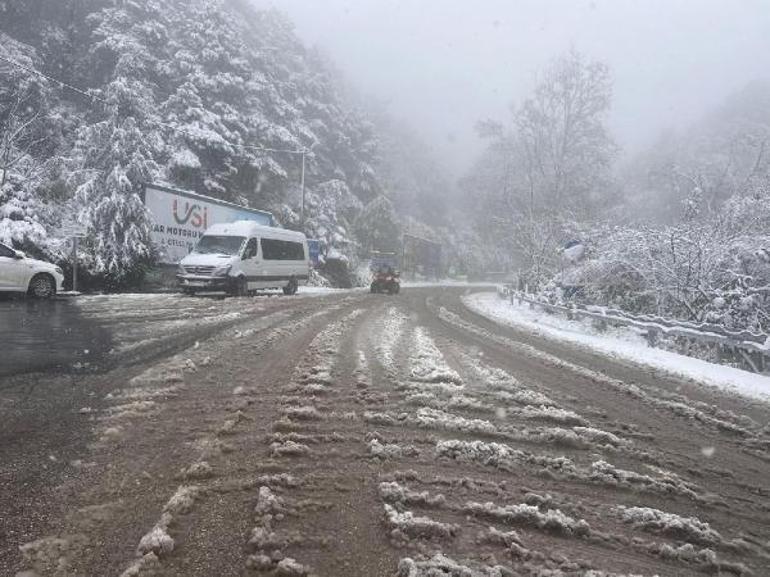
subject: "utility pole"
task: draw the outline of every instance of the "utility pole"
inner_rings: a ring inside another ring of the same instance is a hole
[[[73,236],[73,272],[72,291],[77,293],[78,271],[78,252],[79,236]]]
[[[301,192],[302,196],[301,205],[301,231],[304,232],[305,228],[305,170],[307,149],[303,149],[301,155]]]

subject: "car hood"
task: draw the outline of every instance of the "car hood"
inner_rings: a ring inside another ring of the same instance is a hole
[[[22,262],[26,264],[37,268],[44,269],[49,269],[54,272],[57,266],[57,265],[44,261],[27,257],[25,257]]]
[[[211,254],[203,254],[191,253],[181,260],[180,265],[185,266],[211,266],[220,267],[230,265],[234,263],[239,259],[235,256],[227,256]]]

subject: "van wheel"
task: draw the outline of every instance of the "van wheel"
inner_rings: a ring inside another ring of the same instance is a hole
[[[55,282],[48,274],[39,274],[34,276],[30,282],[28,293],[35,298],[43,299],[51,298],[55,293]]]
[[[298,285],[296,280],[293,279],[282,289],[284,294],[288,296],[296,294],[298,289]]]
[[[231,296],[235,296],[240,297],[248,296],[248,288],[247,281],[244,277],[240,277],[235,279],[229,292]]]

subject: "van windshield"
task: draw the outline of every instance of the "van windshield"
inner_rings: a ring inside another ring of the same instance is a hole
[[[193,251],[193,253],[202,254],[218,254],[231,256],[239,254],[246,237],[234,236],[226,236],[204,235],[199,241]]]

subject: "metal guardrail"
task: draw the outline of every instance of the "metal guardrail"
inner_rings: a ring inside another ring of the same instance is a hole
[[[673,320],[651,315],[643,315],[635,316],[619,310],[594,307],[556,305],[506,286],[499,291],[502,297],[528,304],[554,314],[563,314],[570,320],[590,319],[601,329],[609,326],[635,328],[643,334],[650,346],[656,346],[661,336],[682,338],[692,341],[720,346],[723,353],[732,353],[746,368],[758,373],[763,373],[770,364],[770,335],[748,331],[731,331],[719,325],[708,323],[692,323]]]

